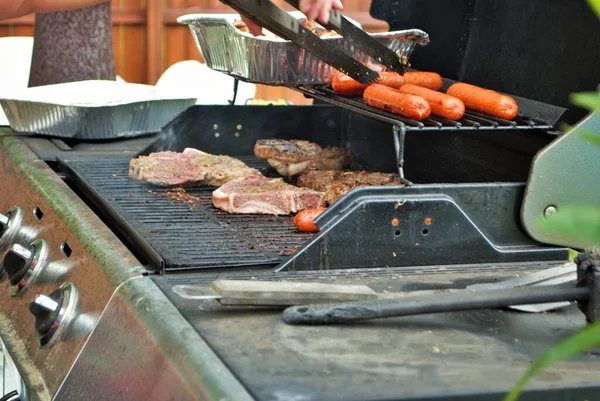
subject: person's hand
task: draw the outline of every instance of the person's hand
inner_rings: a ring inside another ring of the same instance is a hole
[[[344,8],[341,0],[299,0],[300,7],[300,11],[304,13],[309,20],[316,20],[322,24],[327,24],[329,20],[330,13],[332,9],[335,10],[340,11]]]
[[[316,20],[322,24],[328,24],[331,9],[340,11],[344,8],[341,0],[299,0],[300,11],[304,13],[309,20]],[[262,28],[243,15],[242,19],[247,26],[249,30],[253,35],[258,36],[262,34]]]
[[[245,23],[251,33],[255,36],[260,36],[262,33],[262,27],[258,25],[246,17],[247,16],[242,15],[241,17],[243,22]]]

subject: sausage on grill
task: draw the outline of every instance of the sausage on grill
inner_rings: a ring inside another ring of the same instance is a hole
[[[443,85],[443,81],[442,76],[438,74],[433,72],[406,72],[403,77],[405,83],[419,86],[427,88],[433,90],[440,90]]]
[[[422,97],[428,102],[431,108],[431,113],[440,117],[450,120],[458,120],[462,118],[465,112],[465,105],[461,100],[455,97],[436,91],[426,88],[410,84],[405,84],[398,90],[401,92]]]
[[[422,120],[429,117],[432,109],[426,100],[419,96],[403,93],[395,89],[379,84],[373,84],[366,89],[363,95],[365,103],[370,106],[397,114],[407,118],[418,120]]]
[[[351,96],[358,96],[363,94],[367,86],[342,73],[337,73],[334,77],[332,81],[332,87],[335,92],[339,94]]]
[[[332,81],[332,87],[335,92],[344,95],[362,95],[367,86],[355,80],[344,74],[339,73],[335,75]],[[393,72],[379,72],[379,78],[376,83],[398,89],[404,84],[404,79],[400,74]]]
[[[405,84],[405,80],[403,76],[395,72],[388,71],[384,72],[379,72],[379,78],[376,83],[390,87],[395,89],[399,89],[403,85]]]
[[[318,229],[314,222],[315,219],[327,209],[325,208],[318,208],[314,209],[305,209],[301,211],[296,215],[294,219],[294,223],[298,230],[302,232],[318,232]]]
[[[461,99],[465,104],[467,108],[496,117],[511,120],[517,116],[519,111],[519,107],[516,101],[512,98],[494,91],[468,84],[462,83],[455,83],[448,88],[447,94]]]

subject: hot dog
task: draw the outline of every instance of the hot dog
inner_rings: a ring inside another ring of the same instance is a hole
[[[305,209],[301,211],[296,215],[294,219],[294,223],[298,230],[304,232],[318,232],[318,229],[313,221],[317,218],[316,217],[323,213],[327,208],[317,208],[315,209]]]
[[[355,80],[344,74],[338,74],[333,77],[332,84],[333,90],[337,93],[345,95],[362,95],[367,86]],[[379,84],[387,86],[396,89],[400,88],[404,83],[404,79],[400,74],[393,72],[379,72],[379,78],[376,82]]]
[[[461,99],[465,104],[467,108],[496,117],[511,120],[517,116],[519,111],[519,107],[516,101],[512,98],[494,91],[463,83],[455,83],[448,88],[447,94]]]
[[[399,89],[405,82],[403,76],[395,72],[379,72],[379,79],[375,82],[378,84],[384,85],[395,89]]]
[[[443,79],[439,74],[431,72],[406,72],[403,76],[405,83],[419,86],[427,88],[433,90],[440,90],[443,85]]]
[[[358,96],[363,94],[367,86],[342,73],[337,73],[333,78],[332,83],[332,87],[335,92],[339,94],[351,96]]]
[[[364,101],[370,106],[387,111],[412,119],[421,120],[429,117],[432,109],[426,100],[419,96],[403,93],[395,89],[379,84],[372,84],[364,92],[363,97]]]
[[[398,90],[401,92],[422,97],[428,102],[431,108],[431,113],[449,120],[458,120],[462,118],[465,112],[465,105],[461,100],[455,97],[436,91],[426,88],[410,84],[405,84]]]

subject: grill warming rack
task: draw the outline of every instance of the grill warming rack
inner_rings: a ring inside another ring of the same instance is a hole
[[[497,118],[468,110],[460,121],[452,121],[435,116],[430,117],[422,121],[413,120],[399,116],[395,114],[368,106],[360,96],[343,96],[336,93],[328,86],[299,86],[294,89],[306,95],[384,122],[391,123],[393,130],[395,153],[401,183],[410,186],[414,184],[405,177],[404,170],[404,154],[406,133],[415,131],[422,132],[459,131],[470,132],[484,130],[509,131],[522,130],[554,131],[554,127],[550,124],[535,118],[520,114],[512,121]]]

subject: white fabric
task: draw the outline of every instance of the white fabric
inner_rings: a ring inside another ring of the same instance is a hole
[[[0,59],[4,61],[0,63],[0,93],[26,88],[28,84],[33,44],[33,37],[2,37],[0,40]],[[8,122],[2,109],[0,106],[0,126],[9,126]]]
[[[184,88],[198,98],[196,104],[211,105],[226,105],[233,96],[234,79],[232,77],[211,69],[204,64],[194,60],[186,60],[174,64],[165,71],[157,82],[156,86],[173,89]],[[256,85],[239,81],[238,92],[235,104],[242,105],[249,99],[254,99],[256,92]]]

